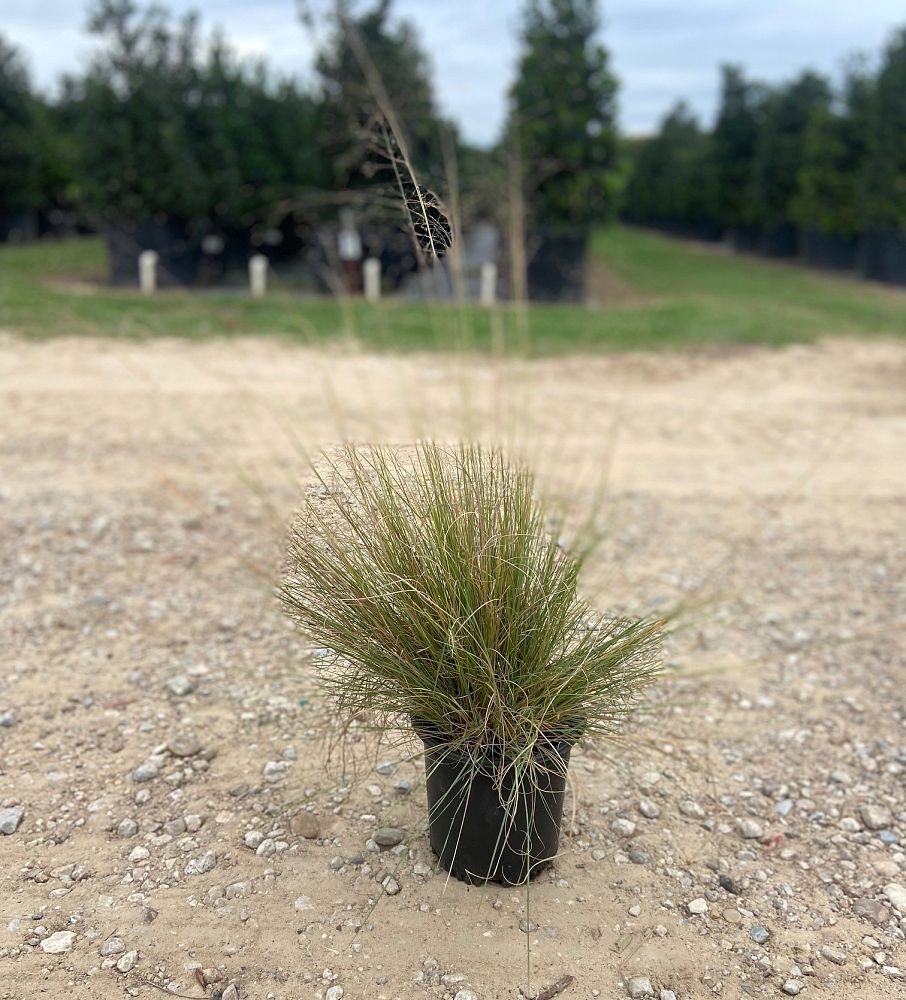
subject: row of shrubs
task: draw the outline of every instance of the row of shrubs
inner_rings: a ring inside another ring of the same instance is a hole
[[[704,130],[685,104],[680,103],[665,118],[655,136],[628,144],[633,169],[624,194],[622,214],[629,221],[703,239],[731,238],[736,248],[775,257],[798,257],[818,266],[854,270],[876,280],[906,284],[906,28],[894,33],[875,69],[863,61],[851,63],[841,86],[835,89],[826,78],[809,71],[784,86],[770,87],[748,79],[738,66],[723,68],[721,104],[713,128]]]
[[[106,232],[112,256],[111,278],[135,281],[135,256],[142,247],[158,250],[172,279],[184,283],[203,273],[215,277],[256,250],[273,258],[297,256],[301,247],[316,248],[325,223],[336,221],[340,204],[356,205],[365,230],[381,228],[382,204],[372,194],[376,179],[364,170],[374,158],[369,142],[367,112],[374,104],[336,13],[325,12],[326,39],[318,58],[316,87],[275,75],[264,63],[240,59],[221,37],[204,35],[194,14],[178,18],[156,5],[140,6],[127,0],[99,0],[90,6],[88,25],[100,44],[84,72],[64,77],[53,97],[40,94],[31,84],[23,55],[0,37],[0,242],[86,228]],[[447,133],[467,171],[479,153],[466,147],[436,109],[427,62],[410,27],[391,18],[389,4],[379,2],[357,19],[356,29],[382,68],[393,66],[388,86],[395,109],[405,124],[419,172],[430,180],[440,169],[441,135]],[[387,245],[393,244],[400,216],[397,208],[392,226],[384,226]]]

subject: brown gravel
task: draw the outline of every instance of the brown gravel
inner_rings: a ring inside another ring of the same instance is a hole
[[[124,343],[78,340],[34,344],[6,338],[0,348],[0,806],[25,808],[18,830],[0,839],[0,998],[153,996],[162,988],[195,997],[353,1000],[515,998],[526,985],[526,931],[531,943],[532,993],[572,975],[563,1000],[673,991],[677,996],[901,998],[906,990],[906,781],[906,586],[906,343],[840,342],[786,349],[582,358],[505,365],[433,356],[402,359],[296,349],[270,341]],[[314,657],[283,622],[272,596],[282,532],[296,501],[304,454],[348,438],[409,443],[420,433],[451,437],[476,430],[524,449],[550,487],[583,507],[606,475],[610,533],[594,575],[608,604],[631,612],[687,601],[684,626],[669,642],[670,673],[618,746],[576,752],[561,858],[532,888],[529,915],[524,891],[466,888],[432,871],[417,764],[378,749],[355,769],[330,749],[336,732],[315,683]],[[379,827],[403,832],[403,844],[374,854],[366,842]]]

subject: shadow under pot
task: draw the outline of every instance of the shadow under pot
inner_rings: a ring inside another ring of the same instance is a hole
[[[413,719],[414,730],[424,742],[430,842],[443,867],[459,880],[475,885],[491,881],[509,885],[522,884],[549,866],[557,854],[569,759],[573,743],[565,740],[539,744],[534,753],[534,766],[518,778],[507,769],[500,784],[501,758],[488,754],[476,761],[463,747],[451,747],[448,739],[427,724]]]

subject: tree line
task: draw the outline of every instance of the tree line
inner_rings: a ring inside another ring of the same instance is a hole
[[[570,282],[576,291],[575,261],[584,255],[589,227],[615,213],[619,154],[615,126],[616,82],[608,67],[608,53],[598,42],[598,0],[524,0],[521,36],[522,48],[502,137],[490,151],[469,145],[438,109],[428,60],[410,23],[393,18],[391,0],[326,0],[307,16],[326,29],[312,86],[275,74],[262,62],[241,61],[221,37],[204,35],[196,15],[176,18],[163,9],[126,0],[94,0],[87,24],[101,44],[83,73],[66,75],[53,99],[32,88],[21,54],[0,39],[0,237],[56,230],[76,222],[105,231],[116,258],[117,242],[166,250],[172,271],[179,272],[182,252],[190,279],[200,244],[214,236],[240,260],[252,243],[270,254],[295,252],[323,220],[336,218],[341,206],[352,206],[365,231],[400,208],[392,184],[394,150],[376,125],[381,118],[369,62],[403,132],[419,180],[454,203],[461,217],[491,216],[506,230],[513,212],[521,211],[532,287],[556,297]],[[124,266],[134,276],[133,259]]]
[[[775,257],[798,257],[820,266],[859,270],[865,277],[906,284],[906,28],[894,33],[874,71],[863,62],[851,63],[840,86],[811,71],[783,85],[770,87],[749,78],[739,66],[723,66],[719,109],[712,128],[704,130],[688,106],[680,102],[665,117],[654,137],[628,142],[625,149],[632,167],[620,209],[625,220],[699,238],[720,239],[729,236],[736,248]]]

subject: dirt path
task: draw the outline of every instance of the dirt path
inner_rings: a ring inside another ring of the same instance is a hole
[[[906,668],[904,664],[906,496],[906,345],[872,342],[678,356],[647,355],[492,365],[430,357],[398,359],[299,350],[268,341],[193,344],[66,341],[36,344],[0,341],[0,824],[16,831],[0,838],[0,998],[158,996],[160,988],[193,997],[355,1000],[516,998],[526,985],[526,945],[531,944],[532,992],[572,974],[563,998],[802,996],[893,998],[906,992]],[[609,605],[634,612],[707,594],[669,644],[669,675],[619,747],[577,751],[561,859],[532,887],[530,915],[520,890],[467,888],[435,872],[423,829],[424,798],[417,761],[354,771],[327,753],[334,727],[316,686],[311,656],[282,620],[271,598],[282,528],[296,501],[302,453],[348,438],[405,442],[426,433],[449,437],[479,429],[529,453],[549,487],[583,507],[607,474],[610,533],[595,574]],[[402,830],[403,847],[374,855],[366,844],[377,826]]]

